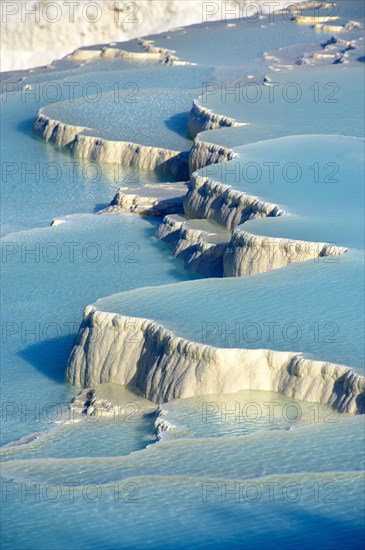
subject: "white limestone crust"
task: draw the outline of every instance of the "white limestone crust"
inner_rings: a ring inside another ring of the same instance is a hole
[[[230,186],[204,177],[194,172],[191,178],[191,184],[190,189],[185,198],[184,203],[184,207],[185,215],[190,218],[200,218],[211,219],[226,228],[232,229],[250,219],[272,216],[281,216],[285,212],[276,204],[265,202],[254,196],[235,190]]]
[[[183,181],[188,179],[188,153],[156,147],[142,145],[126,141],[111,141],[95,136],[85,134],[93,129],[70,125],[50,118],[40,111],[33,126],[34,133],[47,141],[52,142],[61,147],[67,146],[76,157],[94,160],[99,162],[118,163],[124,166],[132,166],[142,170],[158,170],[170,173]]]
[[[195,137],[199,132],[227,127],[240,127],[245,125],[245,123],[239,122],[232,118],[217,114],[200,104],[198,99],[193,101],[193,105],[188,117],[188,130],[191,137]]]
[[[297,353],[266,350],[230,349],[217,348],[180,338],[154,321],[98,311],[90,305],[85,311],[76,344],[71,353],[68,363],[66,377],[69,383],[83,387],[93,387],[98,384],[108,382],[133,386],[139,389],[144,397],[156,403],[162,403],[175,399],[203,395],[238,392],[245,389],[275,391],[293,398],[326,404],[341,412],[365,413],[365,378],[357,374],[350,368],[332,363],[307,359]]]

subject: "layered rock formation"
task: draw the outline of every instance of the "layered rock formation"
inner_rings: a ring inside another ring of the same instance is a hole
[[[66,375],[68,382],[81,387],[92,387],[98,384],[109,382],[137,387],[144,397],[156,403],[163,403],[173,399],[221,393],[233,393],[244,389],[276,391],[290,397],[327,404],[340,412],[365,413],[365,378],[353,372],[350,368],[331,363],[306,359],[299,354],[266,350],[222,349],[188,341],[175,335],[152,320],[128,317],[96,310],[89,306],[85,311],[76,344],[69,358]]]

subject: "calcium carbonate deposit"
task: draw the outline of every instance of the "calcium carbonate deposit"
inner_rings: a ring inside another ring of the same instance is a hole
[[[3,400],[2,423],[3,549],[157,549],[362,548],[363,538],[363,437],[365,404],[363,286],[364,263],[363,184],[364,144],[364,6],[359,1],[276,3],[274,12],[270,3],[177,1],[85,2],[1,2],[3,22],[2,125],[2,356]],[[65,4],[74,4],[74,23],[69,23]],[[90,22],[100,8],[100,21]]]

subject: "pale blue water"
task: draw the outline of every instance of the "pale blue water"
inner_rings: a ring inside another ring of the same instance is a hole
[[[50,109],[56,108],[55,100],[65,100],[71,110],[76,100],[95,110],[101,102],[88,103],[98,97],[99,90],[110,91],[119,106],[128,106],[123,100],[123,86],[131,83],[138,88],[137,99],[143,95],[143,89],[161,86],[162,82],[169,88],[197,88],[202,79],[212,79],[212,69],[196,67],[173,67],[142,63],[133,64],[121,59],[86,65],[76,71],[69,68],[48,73],[33,73],[25,77],[24,83],[15,83],[17,94],[11,93],[12,87],[3,86],[1,128],[4,138],[1,143],[2,173],[2,235],[16,230],[49,225],[55,217],[80,212],[92,212],[108,205],[120,186],[132,187],[143,182],[151,183],[170,180],[171,176],[161,173],[141,173],[133,167],[111,164],[98,165],[94,161],[72,158],[66,150],[57,149],[32,135],[32,127],[39,108],[51,103]],[[187,141],[179,137],[179,132],[186,121],[187,111],[171,120],[162,121],[161,126],[169,134],[186,145]],[[25,83],[31,86],[31,90],[21,90]],[[134,126],[132,131],[138,131],[138,126]],[[190,99],[186,109],[192,105]],[[19,210],[19,200],[23,206]]]
[[[17,535],[17,544],[25,548],[34,548],[28,538],[32,532],[32,542],[42,547],[63,548],[66,540],[76,540],[79,548],[184,548],[188,547],[211,548],[258,548],[269,543],[287,547],[312,548],[314,542],[324,548],[361,548],[363,523],[359,510],[363,504],[362,445],[361,441],[363,425],[361,417],[331,425],[320,424],[299,430],[264,433],[232,438],[171,441],[156,445],[131,457],[89,459],[37,460],[22,462],[7,463],[3,470],[8,475],[37,483],[40,490],[49,487],[49,498],[56,498],[55,502],[34,502],[35,497],[28,497],[28,502],[20,502],[19,497],[9,496],[5,508],[8,530],[4,540],[6,548],[12,548],[14,543],[13,533],[18,531],[17,523],[22,516],[23,530]],[[75,487],[71,503],[68,489],[78,483],[90,484],[99,483],[98,502],[90,502],[96,494],[91,485],[87,499],[83,498],[81,490]],[[69,485],[58,496],[54,487],[65,483]],[[35,517],[40,531],[34,530]],[[58,521],[62,515],[62,529]],[[221,460],[224,455],[230,460]]]
[[[301,351],[311,356],[349,365],[363,372],[364,358],[363,296],[363,209],[364,201],[363,178],[364,145],[362,140],[341,136],[311,135],[287,137],[234,148],[240,157],[226,164],[212,165],[199,171],[201,174],[281,206],[290,215],[251,221],[242,225],[243,230],[266,236],[334,243],[349,249],[346,254],[337,258],[321,258],[275,272],[233,280],[220,280],[145,291],[139,301],[134,294],[101,300],[98,307],[133,315],[155,319],[183,337],[221,347],[264,348]],[[357,121],[363,134],[363,121],[350,109],[350,100],[346,105],[351,121]],[[317,119],[310,109],[307,118],[302,112],[300,121],[305,119],[308,126]],[[343,132],[344,117],[337,118],[337,128]],[[243,136],[247,127],[233,131]],[[274,335],[269,326],[275,323]],[[353,94],[358,93],[359,88],[353,88]],[[354,69],[356,75],[362,71]]]
[[[3,400],[8,401],[15,399],[17,404],[24,402],[30,409],[35,402],[42,406],[47,403],[65,403],[74,392],[64,384],[65,363],[78,328],[81,312],[87,304],[96,300],[106,290],[112,293],[122,288],[126,290],[160,282],[170,282],[190,278],[183,268],[170,259],[164,245],[153,238],[157,222],[130,215],[121,216],[99,216],[87,215],[71,217],[68,222],[60,226],[14,233],[2,239],[2,286],[4,294],[2,306],[3,336],[2,361],[3,377]],[[30,413],[26,422],[19,422],[21,416],[19,410],[14,418],[9,418],[2,429],[3,443],[42,429],[42,422],[37,422],[38,415]]]
[[[259,66],[257,59],[263,52],[268,50],[272,51],[293,43],[319,42],[329,37],[324,33],[315,33],[313,29],[307,26],[298,26],[294,23],[277,14],[271,22],[269,16],[265,17],[260,21],[249,21],[247,17],[237,21],[235,26],[229,27],[226,22],[207,22],[204,27],[214,32],[207,32],[203,44],[201,40],[201,27],[197,25],[186,28],[160,36],[153,35],[146,37],[156,41],[156,45],[175,50],[179,58],[185,61],[202,64],[210,64],[214,55],[215,66],[225,66],[229,65],[240,68],[242,72],[247,70],[255,59],[255,67]],[[244,34],[244,47],[241,41]],[[234,43],[237,47],[233,48]]]
[[[259,141],[291,135],[306,134],[333,134],[363,137],[364,131],[364,106],[361,102],[356,109],[352,108],[359,93],[363,93],[364,88],[363,69],[361,63],[341,66],[341,78],[339,78],[338,66],[302,68],[290,72],[278,73],[270,73],[271,85],[263,85],[261,78],[250,81],[244,81],[236,88],[231,88],[235,93],[227,93],[224,87],[219,85],[211,87],[207,93],[199,101],[202,106],[248,124],[243,127],[201,133],[199,139],[234,147]]]
[[[293,412],[291,400],[265,392],[242,392],[236,396],[208,396],[166,404],[166,419],[177,427],[157,443],[150,410],[140,415],[137,423],[102,421],[75,424],[54,423],[59,411],[79,390],[64,384],[65,365],[84,307],[102,297],[123,291],[129,292],[98,301],[98,307],[155,319],[180,335],[221,347],[264,347],[305,352],[308,355],[350,365],[360,372],[363,364],[362,267],[359,182],[360,141],[332,136],[275,139],[292,133],[362,135],[362,114],[352,108],[361,94],[360,73],[353,65],[311,72],[295,71],[295,80],[306,86],[311,79],[323,84],[330,78],[339,84],[341,103],[317,108],[307,102],[295,108],[300,118],[295,119],[291,105],[278,102],[271,111],[263,106],[224,105],[233,115],[242,107],[251,127],[209,133],[209,139],[236,146],[241,160],[339,164],[339,185],[316,187],[305,172],[304,179],[289,188],[280,178],[270,182],[235,181],[235,187],[280,203],[293,215],[291,218],[247,223],[250,231],[298,238],[331,238],[350,248],[337,262],[308,262],[254,277],[228,280],[194,280],[153,236],[158,222],[134,216],[94,216],[93,212],[111,201],[117,188],[167,180],[162,174],[133,172],[123,168],[116,179],[105,164],[99,178],[88,177],[89,162],[78,160],[71,180],[63,163],[75,160],[64,151],[31,136],[31,126],[39,108],[53,101],[14,94],[2,106],[2,162],[17,162],[18,171],[2,178],[2,441],[5,444],[40,431],[44,435],[25,445],[4,449],[2,490],[3,549],[97,548],[101,550],[140,548],[262,548],[271,545],[284,548],[361,548],[363,538],[363,418],[334,414],[313,404],[295,403],[304,414],[298,422],[283,417]],[[180,58],[200,63],[197,67],[162,66],[156,63],[98,59],[75,69],[75,63],[57,64],[55,69],[26,76],[27,84],[59,82],[60,100],[68,101],[66,82],[76,82],[74,110],[82,102],[83,85],[96,81],[104,93],[116,83],[136,82],[146,103],[141,102],[136,108],[146,107],[157,88],[168,98],[184,96],[159,120],[157,110],[140,119],[132,117],[134,136],[143,135],[150,143],[189,147],[183,134],[190,99],[200,94],[203,81],[221,82],[225,74],[243,77],[249,70],[268,71],[260,56],[263,52],[292,44],[317,43],[330,37],[310,28],[279,22],[262,29],[260,24],[239,23],[231,29],[223,23],[168,34],[171,38],[156,38],[156,43],[176,49]],[[263,413],[258,420],[222,421],[219,413],[201,417],[207,402],[230,408],[251,403]],[[360,3],[339,3],[344,18],[360,18]],[[59,180],[44,175],[41,170],[51,162],[62,168]],[[254,333],[242,331],[246,323],[256,323],[263,330],[258,342]],[[283,332],[286,323],[298,323],[302,336],[295,340],[291,331]],[[268,417],[265,403],[279,403],[274,423]],[[20,162],[29,169],[40,163],[40,177],[26,175]],[[154,143],[148,120],[154,119],[160,130]],[[268,340],[267,323],[280,323],[274,337]],[[271,142],[238,148],[251,140],[274,138]],[[205,338],[204,323],[213,323],[215,333]],[[239,342],[224,332],[239,326]],[[100,110],[98,121],[119,122]],[[50,228],[53,218],[64,218],[66,223]],[[95,485],[85,494],[85,484],[95,484],[100,494],[95,499]],[[67,104],[50,106],[50,110],[63,109]],[[69,487],[74,484],[74,499],[70,499]]]
[[[237,5],[230,8],[225,4],[204,4],[202,10],[202,17],[206,22],[203,27],[210,31],[205,34],[204,42],[201,38],[201,26],[197,25],[158,35],[151,35],[146,38],[155,41],[156,45],[175,50],[177,55],[180,59],[194,63],[210,65],[213,56],[215,67],[221,67],[233,66],[241,72],[242,77],[253,71],[261,72],[265,66],[262,56],[266,52],[275,53],[280,52],[293,45],[301,45],[301,53],[310,51],[314,44],[317,51],[322,48],[318,47],[329,40],[333,34],[314,30],[313,26],[295,24],[291,17],[298,15],[321,17],[328,17],[335,16],[339,19],[333,23],[328,20],[328,24],[341,25],[345,24],[350,20],[355,20],[363,25],[365,19],[363,3],[357,0],[340,0],[335,3],[330,3],[328,9],[301,8],[285,6],[283,13],[273,13],[271,8],[271,15],[264,15],[264,7],[260,12],[260,17],[249,15],[250,2],[246,8]],[[341,34],[340,39],[357,41],[360,48],[363,34],[361,27]],[[212,10],[221,17],[221,21],[212,22],[209,14]],[[296,58],[289,54],[290,63],[294,63]],[[256,8],[260,3],[250,3]],[[265,9],[269,8],[268,2]]]
[[[328,242],[347,247],[363,249],[364,226],[363,217],[364,191],[363,182],[364,140],[349,137],[322,135],[300,135],[275,139],[235,148],[240,157],[225,164],[213,165],[200,171],[202,174],[267,201],[280,205],[288,215],[279,217],[253,220],[242,225],[242,229],[261,235],[292,238],[302,240]]]
[[[192,340],[220,347],[258,349],[262,348],[303,352],[309,356],[351,366],[363,373],[364,348],[363,341],[363,256],[356,252],[342,256],[338,262],[320,260],[316,262],[310,260],[301,264],[292,264],[286,268],[254,276],[229,279],[212,279],[191,283],[185,283],[159,288],[150,288],[100,300],[96,305],[100,310],[114,311],[145,318],[152,318],[178,335]]]
[[[167,92],[161,89],[147,90],[143,94],[136,83],[130,83],[128,92],[122,89],[116,95],[115,91],[104,93],[96,105],[88,102],[81,98],[71,104],[68,102],[55,104],[43,110],[45,115],[55,120],[59,120],[67,124],[71,124],[91,129],[84,132],[88,135],[99,136],[104,139],[115,141],[129,141],[133,143],[166,148],[179,151],[184,150],[190,150],[192,144],[187,135],[187,116],[196,93],[192,91],[173,91]],[[152,123],[143,129],[139,128],[139,122],[145,116]]]

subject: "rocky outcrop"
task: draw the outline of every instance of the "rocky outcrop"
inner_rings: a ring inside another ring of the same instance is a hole
[[[189,172],[192,176],[194,172],[206,166],[223,162],[227,162],[239,156],[232,150],[228,148],[203,141],[202,141],[197,137],[195,139],[189,155]]]
[[[93,387],[98,384],[108,382],[126,385],[130,384],[139,389],[144,397],[156,403],[163,403],[173,399],[212,394],[237,392],[243,389],[276,391],[290,397],[329,405],[340,412],[365,413],[365,378],[357,374],[347,367],[326,362],[307,359],[296,353],[265,350],[223,349],[192,342],[177,336],[152,320],[128,317],[117,314],[103,312],[89,306],[85,311],[75,346],[69,358],[66,377],[71,384],[83,387]],[[131,338],[131,325],[135,334]]]
[[[147,186],[138,193],[134,193],[130,190],[125,188],[120,188],[109,206],[98,213],[104,214],[128,212],[141,215],[154,216],[164,216],[168,214],[172,214],[183,213],[183,203],[184,197],[188,189],[187,184],[160,184],[157,186]]]
[[[192,108],[189,114],[188,123],[188,130],[191,137],[195,138],[198,133],[213,129],[218,129],[226,127],[238,127],[243,126],[246,124],[236,121],[235,119],[221,115],[215,113],[211,110],[202,106],[198,100],[194,100]]]
[[[86,135],[86,132],[91,133],[91,129],[67,124],[52,119],[43,114],[41,109],[36,119],[33,128],[34,133],[46,140],[54,143],[59,146],[67,146],[76,157],[90,159],[100,162],[118,163],[124,166],[133,166],[141,170],[158,170],[169,173],[181,180],[187,180],[189,176],[188,163],[188,153],[137,144],[125,141],[109,141],[96,136]]]
[[[261,236],[248,233],[237,227],[231,236],[227,235],[226,242],[222,238],[218,243],[208,239],[213,234],[207,229],[196,229],[189,227],[189,220],[172,216],[166,216],[156,232],[156,238],[170,244],[173,256],[183,259],[185,268],[190,271],[208,277],[235,277],[257,274],[284,267],[292,263],[298,263],[311,260],[316,262],[320,257],[335,256],[345,253],[347,249],[333,244]]]
[[[208,179],[203,177],[198,174],[193,174],[191,178],[191,186],[189,191],[184,200],[184,208],[186,216],[190,218],[203,218],[213,220],[224,227],[232,229],[250,219],[272,216],[279,216],[284,214],[284,211],[277,205],[263,201],[254,196],[239,191],[233,190],[231,186],[220,183],[214,180]]]
[[[232,238],[226,249],[223,259],[224,264],[223,268],[224,276],[232,277],[262,273],[270,270],[284,267],[292,263],[297,263],[311,260],[315,261],[322,257],[331,256],[336,256],[346,252],[346,248],[326,243],[305,241],[272,237],[267,237],[248,233],[237,228],[233,233]]]
[[[190,228],[186,221],[176,219],[172,216],[166,216],[156,232],[156,237],[161,240],[170,244],[173,256],[182,259],[185,267],[188,271],[202,275],[206,277],[223,277],[223,258],[227,245],[226,243],[215,243],[207,242],[206,238],[210,236],[206,230]]]

